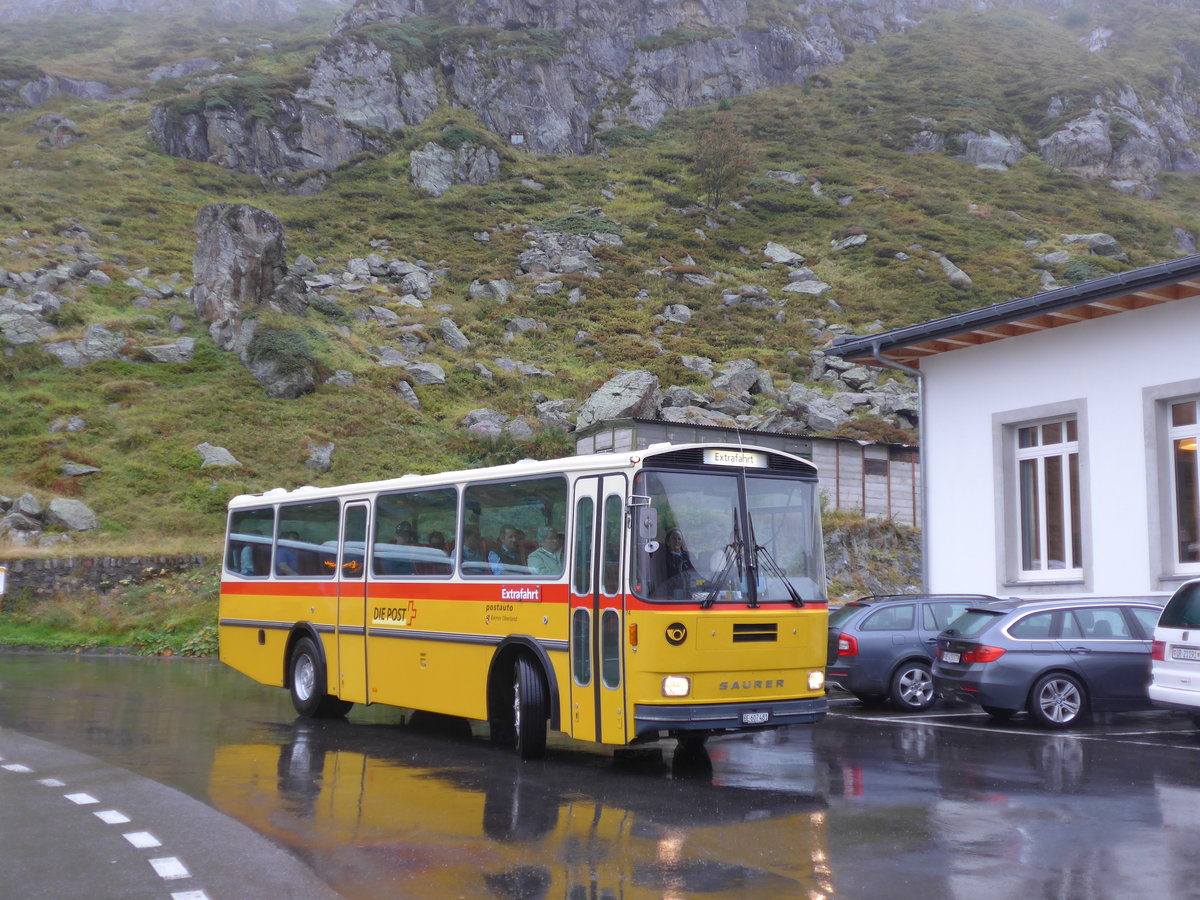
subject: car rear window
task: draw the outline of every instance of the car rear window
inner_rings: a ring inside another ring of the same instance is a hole
[[[956,618],[966,611],[970,604],[965,601],[960,602],[943,602],[929,603],[924,606],[923,619],[923,626],[930,630],[941,630],[945,628]]]
[[[954,632],[957,636],[971,637],[979,634],[1000,617],[1001,613],[985,610],[969,609],[949,623],[946,630]]]
[[[1043,639],[1056,636],[1057,630],[1054,626],[1054,620],[1058,614],[1054,612],[1040,612],[1023,617],[1008,628],[1008,632],[1013,638],[1028,639]]]
[[[1200,627],[1200,583],[1183,585],[1170,599],[1164,609],[1158,623],[1160,627],[1183,628],[1193,628]]]
[[[829,612],[828,624],[832,627],[839,626],[855,614],[866,608],[866,604],[854,603],[848,603],[837,609]]]
[[[1130,639],[1134,637],[1120,607],[1088,607],[1072,609],[1071,621],[1063,623],[1063,637],[1097,639]]]
[[[895,606],[885,607],[870,614],[863,622],[861,626],[861,631],[911,631],[915,625],[915,607],[911,604],[906,604]]]

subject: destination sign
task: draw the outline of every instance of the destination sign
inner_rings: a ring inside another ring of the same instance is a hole
[[[769,467],[766,455],[760,452],[709,448],[705,450],[704,459],[707,464],[726,466],[765,468]]]

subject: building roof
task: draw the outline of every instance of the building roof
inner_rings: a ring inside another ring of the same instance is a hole
[[[979,345],[1200,295],[1200,255],[1189,256],[1112,275],[874,335],[839,337],[827,353],[866,364],[887,365],[890,361],[919,368],[921,360],[931,355]]]

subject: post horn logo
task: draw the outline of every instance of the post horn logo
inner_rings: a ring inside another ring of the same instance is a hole
[[[675,647],[685,642],[687,635],[687,630],[684,624],[676,622],[667,626],[665,634],[667,642]]]

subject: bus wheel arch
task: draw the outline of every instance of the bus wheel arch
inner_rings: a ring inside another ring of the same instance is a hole
[[[529,636],[512,636],[501,642],[494,655],[489,669],[487,687],[487,707],[493,742],[522,750],[520,738],[516,731],[515,703],[521,700],[522,677],[526,681],[524,701],[528,710],[534,704],[533,711],[538,718],[544,717],[550,728],[558,730],[560,726],[559,693],[555,671],[544,648]],[[530,720],[525,717],[526,744],[531,734]],[[537,684],[529,683],[536,678]]]
[[[294,706],[298,714],[306,718],[324,718],[345,716],[353,704],[328,694],[327,664],[322,643],[314,630],[308,627],[298,627],[290,634],[285,660],[284,686],[289,689]]]

